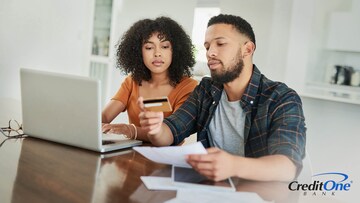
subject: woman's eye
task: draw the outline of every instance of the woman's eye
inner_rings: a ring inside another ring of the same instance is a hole
[[[145,47],[146,50],[151,50],[153,48],[151,47]]]
[[[171,46],[161,46],[165,49],[167,49]]]

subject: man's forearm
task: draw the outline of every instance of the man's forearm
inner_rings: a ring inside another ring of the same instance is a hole
[[[154,135],[148,135],[148,137],[151,143],[156,146],[168,146],[172,144],[174,140],[173,141],[173,136],[171,131],[169,127],[166,124],[162,123],[160,132]]]
[[[290,159],[284,155],[271,155],[258,158],[251,158],[237,157],[240,159],[236,163],[237,176],[242,177],[240,178],[262,181],[290,181],[294,179],[296,172],[296,167],[294,163]]]

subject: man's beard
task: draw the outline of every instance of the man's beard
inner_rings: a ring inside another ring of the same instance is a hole
[[[239,76],[243,69],[244,65],[244,63],[240,56],[239,55],[238,61],[233,67],[229,67],[227,71],[224,65],[223,68],[219,71],[221,72],[216,72],[216,70],[211,70],[211,76],[213,80],[221,84],[223,84],[231,82],[237,78]],[[221,61],[220,63],[223,65],[223,63]]]

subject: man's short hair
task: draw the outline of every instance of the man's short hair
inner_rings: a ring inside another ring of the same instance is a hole
[[[242,18],[241,17],[227,14],[219,14],[219,15],[212,17],[209,21],[207,27],[208,27],[215,24],[227,24],[232,25],[241,33],[248,37],[255,45],[256,47],[255,35],[253,31],[252,27],[247,21]]]

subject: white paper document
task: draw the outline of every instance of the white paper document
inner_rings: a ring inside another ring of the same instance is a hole
[[[191,167],[186,161],[185,159],[186,155],[191,154],[206,154],[207,152],[203,145],[202,146],[201,142],[197,142],[195,143],[182,146],[178,146],[158,147],[133,147],[134,151],[135,150],[147,158],[155,162],[159,163],[172,165],[184,167]]]
[[[201,202],[206,203],[231,202],[238,203],[238,202],[261,203],[266,203],[258,194],[249,192],[223,192],[215,191],[197,190],[185,189],[181,189],[177,191],[177,193],[176,198],[171,199],[165,202],[168,203],[180,203]]]
[[[173,184],[173,181],[171,177],[164,177],[146,176],[142,176],[140,177],[147,189],[152,190],[176,190],[179,188]]]

